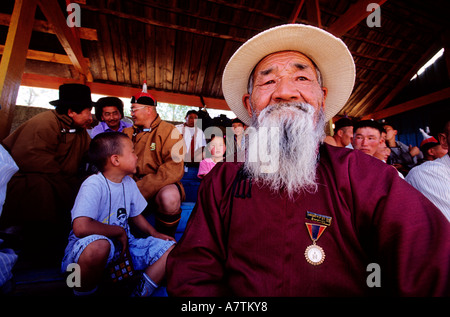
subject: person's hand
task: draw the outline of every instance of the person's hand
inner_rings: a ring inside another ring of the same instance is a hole
[[[122,247],[122,250],[120,256],[121,256],[125,253],[128,243],[128,238],[125,230],[121,227],[120,226],[121,230],[118,236],[117,235],[117,240],[121,243]]]
[[[414,157],[420,154],[420,149],[416,146],[412,147],[412,145],[409,145],[409,152],[412,157]]]
[[[168,241],[172,241],[176,242],[176,240],[172,237],[158,232],[154,232],[152,235],[153,237]]]

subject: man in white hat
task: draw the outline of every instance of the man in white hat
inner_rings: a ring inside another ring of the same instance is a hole
[[[200,186],[197,204],[191,216],[183,238],[169,256],[167,263],[169,296],[356,296],[376,294],[405,295],[441,295],[449,293],[449,278],[450,228],[442,214],[423,196],[401,179],[394,170],[382,162],[361,152],[320,144],[324,137],[324,124],[342,108],[351,94],[355,76],[354,62],[344,43],[325,31],[307,25],[291,24],[273,28],[259,34],[243,44],[231,58],[224,71],[222,85],[225,98],[229,106],[243,122],[251,127],[250,146],[244,163],[222,163],[207,175]]]

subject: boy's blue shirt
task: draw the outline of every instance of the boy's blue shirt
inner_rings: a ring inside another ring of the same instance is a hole
[[[105,224],[116,225],[123,227],[126,231],[130,238],[130,232],[128,222],[128,218],[137,216],[147,207],[147,202],[140,192],[134,180],[126,175],[120,183],[115,183],[107,179],[100,172],[87,178],[83,183],[78,193],[75,203],[71,212],[72,218],[72,223],[76,218],[84,216],[91,218]]]

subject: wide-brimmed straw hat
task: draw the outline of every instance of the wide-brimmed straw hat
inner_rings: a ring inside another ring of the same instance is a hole
[[[249,126],[251,119],[243,103],[242,98],[247,92],[249,77],[257,64],[266,56],[276,52],[285,51],[297,51],[305,55],[313,61],[320,71],[323,81],[323,86],[328,89],[325,105],[325,119],[329,120],[340,111],[347,101],[352,91],[355,79],[355,65],[352,56],[347,47],[340,39],[325,31],[316,27],[302,24],[288,24],[275,27],[258,34],[243,44],[230,59],[225,68],[222,79],[222,87],[224,96],[227,103],[236,116]]]

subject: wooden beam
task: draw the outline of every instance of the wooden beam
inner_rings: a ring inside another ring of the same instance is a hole
[[[352,4],[347,11],[336,20],[327,30],[335,35],[335,36],[340,37],[342,36],[358,24],[364,19],[372,13],[366,9],[369,3],[376,3],[381,6],[388,0],[359,0]]]
[[[39,0],[39,5],[46,18],[53,28],[55,33],[75,68],[84,76],[88,82],[93,82],[93,77],[83,56],[80,40],[77,40],[68,26],[65,18],[58,4],[57,0]]]
[[[444,51],[444,57],[447,69],[448,78],[450,78],[450,40],[449,29],[448,29],[443,32],[442,31],[442,36],[441,40],[443,45]]]
[[[414,109],[437,102],[448,99],[450,99],[450,87],[438,91],[403,103],[371,114],[363,117],[364,120],[368,119],[372,119],[377,120],[385,118]]]
[[[149,89],[148,92],[159,102],[175,104],[198,107],[203,107],[200,96],[176,93],[158,90],[153,90]],[[80,82],[73,79],[25,73],[23,75],[21,84],[25,86],[38,87],[50,89],[58,89],[61,84],[68,83]],[[118,97],[129,98],[142,90],[142,88],[131,87],[104,83],[92,82],[86,83],[91,89],[91,93]],[[225,100],[223,99],[208,97],[203,97],[207,108],[226,110],[230,110]]]
[[[37,0],[16,0],[13,11],[6,40],[4,53],[1,60],[0,67],[0,103],[1,107],[0,114],[0,141],[8,136],[11,128],[15,105],[21,80],[25,65],[27,51],[31,36],[35,12],[37,4]]]
[[[44,33],[55,34],[54,30],[53,30],[51,25],[47,21],[39,20],[34,20],[33,31],[41,32]],[[97,30],[89,28],[82,27],[78,27],[80,38],[85,40],[98,41]],[[11,21],[11,15],[3,13],[0,13],[0,25],[9,26]]]
[[[322,28],[321,18],[319,1],[317,0],[308,0],[306,4],[306,8],[307,18],[310,23],[311,24],[316,26],[320,28]]]
[[[296,23],[296,21],[300,13],[302,8],[305,1],[306,0],[297,0],[291,16],[289,19],[289,22],[292,23]]]
[[[83,9],[89,10],[94,12],[98,12],[102,14],[115,16],[120,18],[125,19],[136,21],[146,24],[160,27],[175,30],[184,32],[188,32],[205,36],[238,42],[244,42],[248,39],[224,34],[220,34],[215,32],[206,31],[194,28],[177,25],[173,23],[159,21],[159,20],[141,17],[134,15],[105,8],[98,8],[93,6],[87,5],[83,5]]]
[[[410,69],[398,83],[395,88],[391,90],[387,96],[383,99],[375,109],[374,112],[380,111],[386,107],[392,100],[410,81],[412,77],[418,70],[421,66],[425,64],[427,60],[437,52],[441,48],[437,43],[430,47],[427,51],[420,59],[416,64],[416,65],[411,67]]]
[[[36,60],[40,61],[51,62],[61,64],[72,65],[71,61],[67,55],[46,52],[34,50],[29,49],[27,52],[26,59]],[[0,45],[0,55],[3,55],[5,49],[5,45]],[[89,66],[89,59],[86,58],[86,62],[87,62]]]

